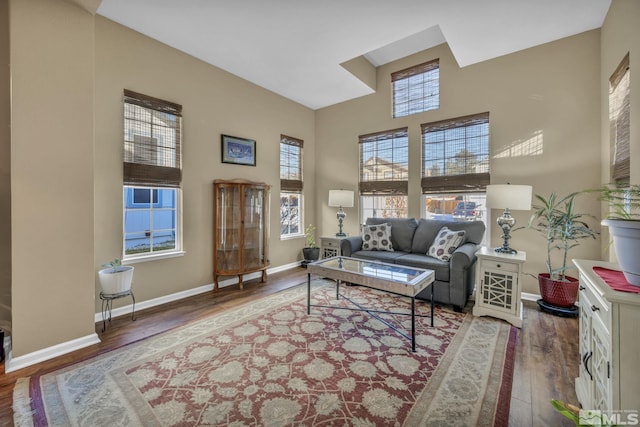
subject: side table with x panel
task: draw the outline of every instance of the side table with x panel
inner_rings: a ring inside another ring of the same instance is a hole
[[[478,259],[476,281],[476,301],[472,312],[476,316],[487,315],[505,320],[521,329],[523,321],[523,312],[521,298],[521,278],[523,265],[526,260],[526,252],[519,251],[515,254],[505,254],[497,252],[492,248],[482,247],[476,254]]]

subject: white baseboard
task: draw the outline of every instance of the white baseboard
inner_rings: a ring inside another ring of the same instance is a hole
[[[175,301],[192,296],[213,291],[213,284],[209,284],[187,290],[140,302],[135,305],[136,312],[145,309]],[[267,269],[267,274],[271,274],[288,270],[300,266],[300,262],[292,263]],[[133,308],[131,304],[125,306],[119,307],[112,310],[112,318],[125,315],[130,315]],[[219,282],[219,288],[236,285],[238,282],[238,277],[233,277]],[[261,277],[262,272],[256,272],[243,275],[243,281],[245,281]],[[95,322],[103,322],[102,313],[95,313]]]
[[[542,297],[538,294],[521,292],[521,299],[523,300],[530,301],[534,301],[534,302],[541,298]]]
[[[90,335],[62,343],[21,356],[12,359],[11,342],[6,338],[8,342],[6,348],[5,372],[7,373],[33,365],[100,342],[98,335],[94,333]],[[136,304],[136,311],[156,306],[213,290],[213,283],[195,288],[141,302]],[[300,267],[300,261],[268,269],[266,274],[271,274],[298,267]],[[112,310],[112,318],[122,315],[130,315],[133,307],[130,305],[116,308]],[[238,283],[238,278],[234,277],[223,281],[219,283],[219,287],[231,286]],[[249,280],[261,277],[261,272],[244,275],[243,280]],[[94,322],[102,322],[102,313],[95,313]]]
[[[7,373],[33,365],[62,355],[100,342],[98,335],[95,333],[89,335],[36,351],[25,355],[12,358],[12,353],[10,349],[6,355],[5,368],[5,372]]]

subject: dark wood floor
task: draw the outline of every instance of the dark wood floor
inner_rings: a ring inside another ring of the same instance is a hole
[[[555,412],[549,403],[552,398],[576,403],[574,381],[578,368],[578,320],[558,317],[540,312],[535,303],[525,302],[524,325],[519,334],[516,353],[510,416],[510,426],[574,426],[571,422]],[[203,294],[138,312],[136,321],[132,322],[129,315],[113,319],[105,332],[101,333],[102,323],[96,324],[96,331],[101,339],[100,343],[48,361],[7,374],[4,373],[4,363],[0,364],[0,426],[13,426],[12,397],[14,385],[18,378],[52,371],[72,363],[104,353],[125,345],[238,305],[248,300],[294,286],[306,280],[306,270],[300,268],[270,275],[267,282],[263,284],[256,280],[245,282],[242,292],[236,286],[221,288],[214,295]]]

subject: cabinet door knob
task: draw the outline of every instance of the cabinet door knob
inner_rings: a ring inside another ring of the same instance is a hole
[[[599,307],[598,307],[594,305],[592,305],[591,308],[591,310],[595,312],[596,311],[600,310]]]
[[[582,291],[586,289],[586,287],[580,285],[579,288],[580,291]]]
[[[501,268],[501,264],[497,264],[497,268]]]

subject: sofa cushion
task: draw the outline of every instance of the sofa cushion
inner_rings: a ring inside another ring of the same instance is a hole
[[[376,261],[389,263],[393,264],[397,258],[401,257],[407,253],[396,251],[392,252],[384,251],[377,251],[359,250],[361,251],[354,252],[349,256],[356,258],[363,259],[371,261]]]
[[[412,252],[412,244],[416,230],[418,227],[418,221],[414,218],[369,218],[365,221],[367,225],[373,225],[385,223],[390,224],[392,229],[391,234],[391,242],[394,249],[397,251]],[[424,252],[422,253],[426,253],[426,247]]]
[[[449,261],[454,251],[463,243],[466,232],[463,230],[454,231],[445,226],[441,228],[438,234],[432,243],[427,253],[427,255],[431,256],[443,261]]]
[[[455,221],[447,224],[448,229],[455,231],[464,230],[466,234],[463,243],[471,242],[477,245],[481,244],[482,240],[484,236],[486,225],[481,221]]]
[[[390,238],[391,230],[391,225],[386,223],[375,225],[367,225],[363,226],[362,239],[362,249],[365,250],[390,251],[394,251]]]
[[[404,254],[394,260],[395,263],[417,268],[429,269],[435,271],[435,280],[445,282],[449,282],[450,278],[450,265],[448,261],[444,261],[428,256],[421,254],[415,254],[411,253],[409,254]]]
[[[427,254],[429,248],[441,228],[449,223],[448,221],[438,220],[432,220],[420,219],[413,240],[411,252],[418,254]]]
[[[481,221],[450,221],[427,219],[420,219],[413,240],[411,252],[426,254],[428,250],[441,228],[445,226],[454,231],[464,230],[466,233],[463,243],[470,242],[479,245],[482,241],[485,230],[485,224]]]

